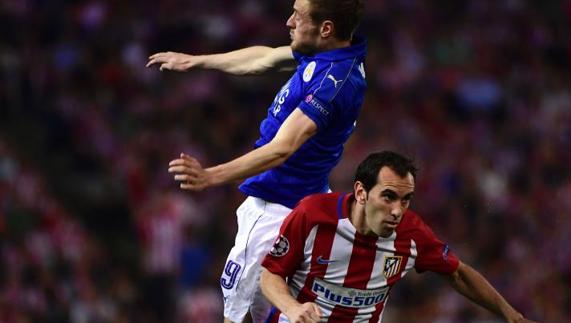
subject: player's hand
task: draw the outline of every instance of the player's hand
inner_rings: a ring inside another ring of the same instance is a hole
[[[210,179],[209,175],[195,158],[191,157],[188,155],[181,153],[180,158],[172,160],[169,164],[168,173],[174,173],[174,180],[180,183],[180,188],[184,190],[200,191],[211,185],[210,184]]]
[[[318,305],[312,302],[307,302],[295,307],[288,311],[288,313],[283,313],[287,316],[291,323],[316,323],[320,321],[321,311],[318,306]]]
[[[156,64],[160,64],[159,71],[170,70],[177,71],[181,72],[186,71],[196,65],[198,60],[197,56],[189,55],[181,53],[171,52],[160,52],[150,56],[146,68]]]
[[[540,323],[535,321],[529,320],[527,319],[522,317],[522,318],[516,320],[510,321],[508,322],[513,323]]]
[[[506,320],[510,323],[538,323],[538,322],[526,319],[523,315],[518,313],[518,315],[514,318]]]

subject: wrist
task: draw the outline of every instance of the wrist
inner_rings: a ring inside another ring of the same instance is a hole
[[[522,319],[523,319],[523,315],[513,309],[509,310],[504,316],[506,318],[507,322],[513,323],[518,322]]]
[[[289,318],[292,318],[295,314],[295,308],[296,308],[302,304],[297,303],[295,301],[289,304],[285,305],[282,312]]]
[[[206,177],[205,175],[206,181],[206,183],[208,187],[218,185],[223,183],[220,176],[221,172],[220,166],[214,166],[216,167],[212,167],[205,169]]]
[[[187,59],[187,69],[193,68],[198,68],[207,69],[211,68],[207,63],[207,56],[209,55],[196,55],[190,56]]]

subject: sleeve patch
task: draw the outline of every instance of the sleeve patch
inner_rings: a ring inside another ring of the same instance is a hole
[[[306,67],[303,73],[303,78],[304,82],[309,82],[312,78],[315,71],[316,63],[315,61],[311,61]]]
[[[280,235],[276,240],[273,246],[270,250],[269,254],[275,257],[282,257],[286,255],[288,253],[290,246],[288,239],[283,235]]]
[[[316,110],[321,114],[325,116],[328,116],[330,112],[329,112],[319,100],[311,94],[310,94],[306,96],[305,101],[308,104]]]

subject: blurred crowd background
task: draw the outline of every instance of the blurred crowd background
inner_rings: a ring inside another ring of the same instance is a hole
[[[258,134],[257,126],[288,74],[235,77],[212,71],[162,72],[145,66],[149,54],[168,50],[199,54],[220,52],[257,44],[280,46],[290,41],[286,23],[293,1],[223,0],[114,1],[92,0],[1,0],[0,5],[0,323],[51,322],[95,323],[118,322],[219,322],[223,314],[218,279],[236,231],[235,210],[243,198],[235,183],[192,194],[180,191],[167,170],[168,162],[182,152],[195,156],[206,166],[224,162],[250,150]],[[369,0],[359,33],[370,39],[366,70],[369,87],[363,112],[341,162],[330,177],[333,190],[350,191],[355,167],[370,152],[389,148],[414,157],[421,169],[413,206],[462,259],[483,273],[518,310],[541,322],[571,322],[571,172],[571,0],[536,1],[527,0]],[[412,274],[393,290],[383,322],[499,322],[494,317],[463,299],[434,274]]]

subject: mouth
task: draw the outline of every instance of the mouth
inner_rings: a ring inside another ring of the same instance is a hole
[[[394,228],[396,228],[397,227],[399,223],[398,222],[388,221],[383,222],[388,226]]]

